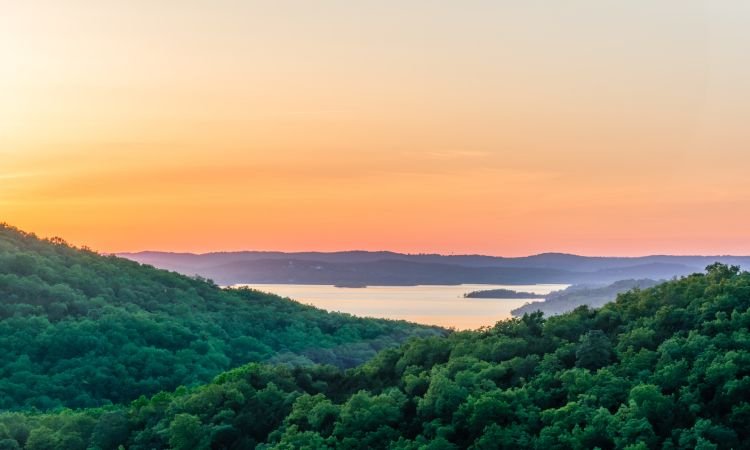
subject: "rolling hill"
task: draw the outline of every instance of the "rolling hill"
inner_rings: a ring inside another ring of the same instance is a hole
[[[132,450],[157,448],[190,449],[478,449],[750,449],[750,332],[750,273],[716,263],[707,272],[619,295],[616,301],[596,310],[585,307],[547,319],[537,313],[498,323],[495,327],[409,341],[398,349],[385,350],[370,361],[346,372],[330,366],[293,367],[252,364],[227,372],[206,385],[140,399],[125,407],[49,413],[8,413],[0,415],[0,443],[6,448],[55,449],[116,448],[120,445]]]
[[[270,361],[294,364],[326,363],[341,367],[350,367],[369,359],[379,350],[396,345],[413,336],[443,334],[444,330],[395,321],[364,319],[342,314],[333,314],[286,299],[246,289],[225,290],[204,279],[183,276],[113,256],[103,256],[89,250],[72,248],[60,239],[43,240],[3,224],[0,228],[0,400],[0,409],[27,408],[84,407],[126,402],[143,395],[208,381],[221,372],[252,361]]]
[[[660,283],[656,281],[648,279],[622,280],[605,286],[573,285],[563,290],[550,293],[543,301],[530,302],[511,311],[513,316],[518,317],[540,311],[547,317],[571,311],[583,305],[593,308],[598,308],[616,299],[617,295],[634,289],[642,289],[652,287]]]
[[[651,256],[627,258],[623,257],[591,257],[554,253],[515,258],[468,255],[402,254],[391,252],[351,251],[328,253],[313,252],[293,253],[271,252],[235,252],[198,254],[157,252],[123,253],[118,256],[189,275],[200,275],[211,279],[222,285],[247,284],[294,284],[367,285],[468,284],[510,284],[558,283],[569,284],[594,283],[611,283],[619,280],[644,278],[668,279],[693,273],[714,262],[720,262],[750,268],[750,256]]]

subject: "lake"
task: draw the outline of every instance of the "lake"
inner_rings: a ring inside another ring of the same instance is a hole
[[[327,285],[259,284],[249,284],[244,286],[290,298],[325,310],[349,313],[357,316],[405,320],[424,324],[463,329],[475,329],[482,326],[490,326],[501,320],[511,317],[510,311],[532,300],[526,299],[466,299],[462,296],[470,291],[493,289],[508,289],[545,295],[553,291],[563,289],[569,285],[561,284],[513,285],[491,285],[475,284],[453,285],[385,286],[376,286],[361,288],[343,288]]]

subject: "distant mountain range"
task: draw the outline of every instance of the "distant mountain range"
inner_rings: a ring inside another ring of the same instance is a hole
[[[146,251],[137,253],[121,253],[117,255],[132,260],[188,275],[198,275],[209,278],[222,285],[247,283],[272,284],[387,285],[489,284],[584,283],[610,283],[618,280],[643,278],[666,279],[701,271],[709,264],[717,262],[750,268],[750,256],[682,256],[658,255],[639,257],[593,257],[554,253],[512,258],[476,255],[405,254],[390,252],[349,251],[328,253],[318,252],[301,252],[295,253],[250,251],[197,254]]]

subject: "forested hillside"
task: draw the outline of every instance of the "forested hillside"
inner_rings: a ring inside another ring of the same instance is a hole
[[[571,311],[580,306],[584,305],[594,308],[600,307],[616,298],[618,294],[637,288],[642,289],[652,287],[660,282],[649,279],[631,280],[621,280],[606,286],[572,285],[565,289],[548,294],[543,301],[530,302],[511,311],[512,315],[518,317],[538,311],[542,312],[546,317]]]
[[[45,414],[6,413],[0,417],[0,442],[5,448],[52,449],[117,448],[233,449],[258,448],[296,449],[347,448],[448,449],[463,448],[622,449],[745,449],[750,448],[750,274],[718,263],[698,274],[647,289],[619,295],[616,301],[597,310],[581,307],[572,312],[547,319],[537,313],[499,323],[491,328],[411,341],[400,348],[386,350],[362,366],[345,371],[330,366],[290,367],[252,364],[222,375],[206,386],[140,399],[128,407]]]
[[[443,334],[442,330],[393,321],[362,319],[347,315],[329,313],[282,298],[249,290],[222,290],[210,281],[186,277],[112,256],[103,256],[91,251],[72,248],[59,239],[42,240],[3,224],[0,228],[0,396],[0,409],[33,407],[45,409],[61,406],[85,407],[130,401],[142,395],[208,381],[221,372],[254,361],[306,363],[315,362],[350,367],[369,359],[379,350],[396,345],[411,336]]]

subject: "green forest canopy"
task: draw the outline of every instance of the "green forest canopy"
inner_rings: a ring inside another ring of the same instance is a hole
[[[120,444],[132,449],[168,448],[181,449],[307,448],[482,449],[510,448],[563,449],[647,449],[749,449],[750,441],[750,273],[716,263],[700,274],[619,295],[616,301],[594,311],[586,306],[545,320],[540,312],[501,322],[493,327],[413,340],[399,348],[384,350],[369,362],[348,371],[325,365],[294,367],[253,363],[221,375],[208,385],[140,398],[129,406],[39,414],[5,413],[0,418],[0,448],[54,449],[115,448]]]
[[[85,407],[127,402],[143,395],[209,381],[220,372],[254,361],[331,364],[340,367],[352,367],[370,358],[379,350],[396,345],[409,337],[443,334],[443,330],[401,322],[358,318],[343,314],[333,314],[272,295],[250,290],[223,290],[208,280],[190,278],[112,256],[103,256],[89,250],[72,248],[60,239],[44,240],[5,225],[0,225],[0,392],[0,409],[28,408]]]

